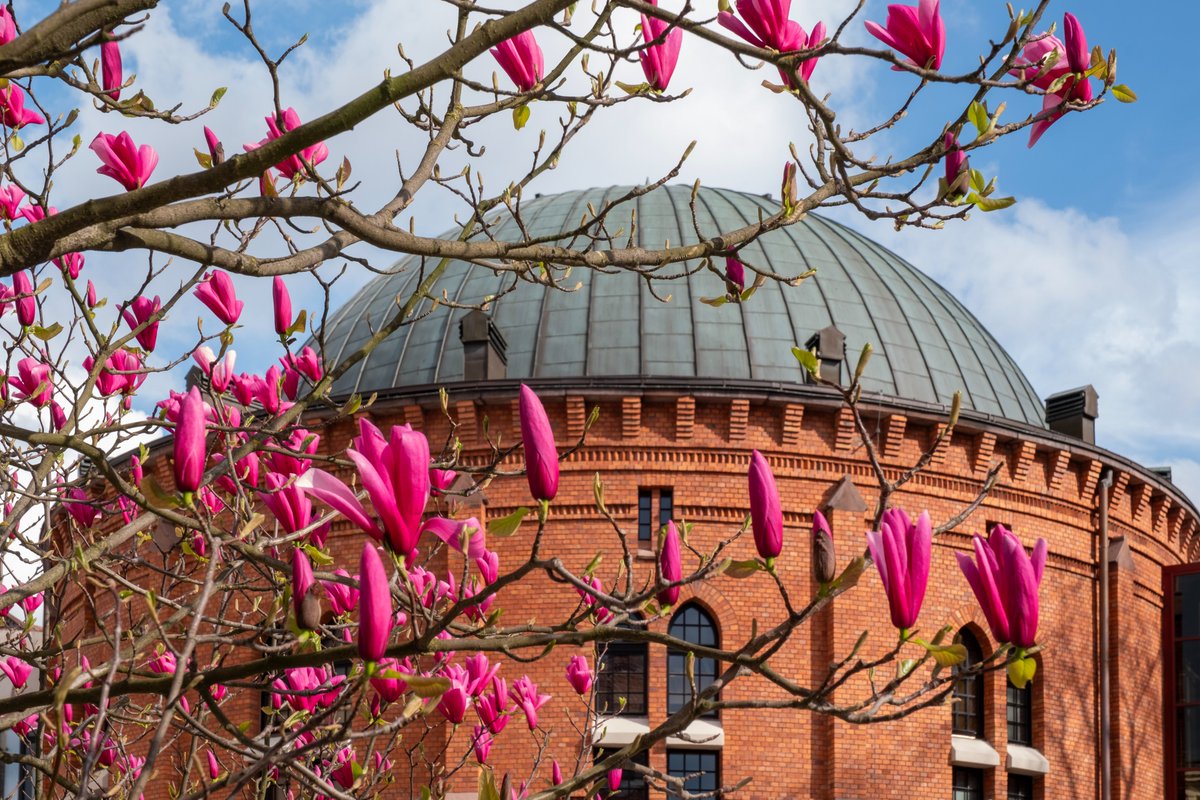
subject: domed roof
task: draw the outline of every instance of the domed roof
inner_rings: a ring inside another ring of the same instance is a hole
[[[1044,406],[1017,365],[971,313],[938,284],[886,248],[827,218],[812,214],[804,222],[765,235],[742,251],[743,260],[759,268],[793,276],[814,268],[817,275],[793,288],[770,280],[745,304],[706,305],[699,298],[724,295],[723,279],[707,270],[654,284],[662,303],[634,273],[600,274],[578,267],[560,284],[578,290],[563,292],[456,261],[449,265],[434,292],[460,305],[480,304],[496,295],[488,310],[507,344],[507,378],[564,380],[626,377],[797,383],[805,378],[790,349],[831,324],[844,334],[851,361],[868,341],[876,349],[864,375],[864,390],[919,403],[948,404],[956,390],[962,390],[964,408],[1044,427]],[[396,332],[335,383],[334,394],[382,392],[463,381],[464,367],[458,324],[468,310],[441,306]],[[366,341],[432,266],[414,258],[370,282],[329,319],[326,348],[332,358],[351,353]],[[647,246],[695,241],[690,205],[691,187],[669,185],[636,200],[638,243]],[[629,191],[627,186],[542,196],[522,203],[521,216],[529,236],[551,236],[578,222],[590,203],[594,208]],[[777,200],[734,191],[702,188],[697,196],[697,221],[702,231],[730,230],[777,211]],[[519,239],[517,224],[508,215],[492,232],[499,239]],[[629,237],[627,212],[609,225],[617,240]]]

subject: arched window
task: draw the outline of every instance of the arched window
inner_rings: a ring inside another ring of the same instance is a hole
[[[956,679],[952,693],[952,734],[981,738],[983,734],[983,710],[984,692],[983,677],[981,673],[965,674],[969,668],[982,662],[983,658],[982,650],[976,637],[968,628],[963,628],[955,638],[956,643],[962,644],[967,652],[967,657],[961,664],[955,667],[955,672],[960,676]]]
[[[597,675],[595,687],[596,711],[600,716],[615,716],[620,715],[647,716],[647,646],[645,642],[623,641],[597,643],[596,654]],[[628,629],[634,626],[624,624]]]
[[[711,647],[719,647],[719,640],[716,626],[712,618],[697,604],[687,604],[676,613],[669,625],[669,635],[690,644]],[[672,714],[676,712],[691,700],[691,687],[687,673],[687,651],[668,650],[667,660],[668,674],[668,684],[667,711]],[[717,661],[709,657],[696,657],[694,663],[694,676],[698,690],[702,691],[715,681],[717,674]],[[713,716],[716,712],[711,712],[706,716]]]

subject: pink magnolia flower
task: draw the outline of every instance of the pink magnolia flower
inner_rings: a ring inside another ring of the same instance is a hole
[[[301,628],[312,630],[320,625],[319,585],[314,578],[311,563],[301,547],[294,547],[292,553],[292,604],[297,623]]]
[[[669,24],[662,20],[641,14],[641,28],[644,42],[648,45],[640,54],[640,62],[647,81],[652,88],[661,92],[665,91],[676,67],[684,34],[681,28],[675,27],[668,32]],[[663,38],[660,43],[651,45],[651,42]],[[657,6],[657,0],[649,0],[653,5]]]
[[[100,514],[99,509],[92,503],[86,491],[79,487],[72,487],[66,491],[66,497],[71,499],[63,502],[63,506],[82,528],[89,528],[93,525]]]
[[[328,157],[328,149],[322,141],[303,149],[298,153],[280,162],[274,166],[285,178],[292,179],[298,174],[303,175],[305,165],[314,168]],[[300,118],[293,108],[289,107],[282,112],[278,121],[274,115],[265,117],[268,128],[268,134],[266,138],[256,143],[244,145],[244,149],[249,152],[268,143],[301,126]]]
[[[496,581],[499,575],[499,557],[497,553],[493,551],[485,551],[481,556],[475,559],[475,563],[481,577],[485,583],[490,585]]]
[[[954,199],[965,195],[969,187],[970,178],[969,163],[966,153],[959,146],[956,135],[951,131],[947,131],[942,139],[945,150],[945,175],[946,197]]]
[[[268,471],[263,475],[264,489],[258,496],[272,513],[282,529],[288,533],[296,533],[309,527],[314,521],[313,506],[306,493],[285,475]]]
[[[551,776],[553,785],[560,785],[563,781],[563,774],[560,765],[556,759],[552,761]]]
[[[175,656],[171,651],[163,649],[156,656],[147,662],[147,667],[153,672],[160,674],[174,673],[177,668],[177,661]]]
[[[1034,80],[1034,85],[1046,91],[1043,100],[1043,109],[1038,119],[1031,127],[1028,147],[1033,147],[1050,126],[1064,115],[1063,106],[1069,102],[1087,103],[1093,99],[1092,87],[1086,73],[1090,67],[1090,57],[1086,37],[1080,22],[1073,14],[1065,13],[1064,18],[1064,32],[1065,44],[1050,36],[1026,46],[1024,53],[1026,62],[1020,62],[1014,72],[1032,79],[1039,71],[1039,67],[1026,65],[1046,57],[1052,49],[1060,53],[1058,61],[1046,74]],[[1047,89],[1065,75],[1070,75],[1056,92],[1051,92]]]
[[[95,308],[98,302],[97,293],[96,289],[90,278],[87,282],[87,286],[85,296],[85,302],[89,308]]]
[[[737,0],[736,7],[744,22],[731,12],[723,11],[718,14],[718,23],[743,39],[758,47],[785,52],[817,48],[825,39],[825,27],[823,22],[818,22],[810,33],[806,33],[803,27],[789,18],[791,0]],[[804,82],[809,81],[818,59],[811,56],[800,63],[796,71]],[[793,89],[791,76],[781,68],[780,74],[786,84]]]
[[[658,560],[658,577],[660,588],[656,596],[659,603],[665,606],[675,605],[678,600],[681,589],[679,585],[667,586],[667,584],[678,583],[682,578],[682,573],[680,541],[678,530],[673,520],[669,520],[666,524]]]
[[[131,300],[127,307],[121,310],[123,318],[132,331],[144,326],[135,336],[140,346],[147,351],[153,351],[156,345],[158,328],[160,320],[154,318],[161,309],[161,300],[157,295],[151,300],[142,295]]]
[[[622,782],[623,770],[620,768],[615,768],[608,771],[606,775],[607,785],[610,793],[614,793],[618,791]]]
[[[436,709],[450,722],[456,725],[462,723],[467,709],[470,704],[470,694],[467,687],[468,676],[466,670],[456,665],[452,665],[445,670],[443,676],[449,679],[450,687],[441,697]]]
[[[500,664],[491,664],[485,653],[478,653],[464,660],[467,674],[466,687],[469,695],[476,698],[483,693],[493,681],[500,668]]]
[[[357,606],[359,595],[359,590],[353,586],[334,581],[322,581],[323,587],[335,615],[341,615],[353,611]],[[351,577],[347,571],[343,569],[334,570],[334,574],[347,578]],[[359,576],[353,576],[357,583]]]
[[[285,336],[293,321],[291,299],[286,284],[281,276],[274,276],[272,287],[275,331],[281,336]]]
[[[435,517],[426,521],[422,530],[431,532],[445,543],[472,559],[480,558],[486,551],[486,538],[483,524],[475,517],[459,521],[439,517]]]
[[[26,198],[26,194],[20,187],[13,184],[9,184],[0,190],[0,216],[9,221],[14,221],[18,218],[20,206]],[[0,8],[7,8],[1,5]]]
[[[752,454],[749,472],[749,492],[753,533],[757,551],[762,558],[768,560],[776,558],[782,550],[783,530],[783,521],[780,497],[774,476],[768,462],[756,449]]]
[[[174,456],[173,465],[176,487],[180,491],[186,493],[195,491],[199,488],[205,466],[205,437],[206,433],[205,404],[198,388],[193,386],[180,403],[174,435]]]
[[[27,357],[20,360],[17,364],[18,375],[8,378],[8,383],[18,390],[22,395],[21,399],[29,402],[35,406],[41,408],[48,406],[52,398],[51,373],[50,366],[31,357]]]
[[[408,658],[401,661],[389,658],[379,660],[376,672],[370,679],[370,683],[382,700],[389,703],[396,702],[409,689],[402,676],[413,674],[413,666]]]
[[[35,111],[25,108],[25,92],[15,83],[9,82],[7,86],[0,90],[0,124],[13,130],[17,130],[28,124],[45,124],[45,119]]]
[[[483,725],[476,725],[473,730],[473,747],[477,762],[481,765],[486,764],[493,742],[493,738],[487,727]]]
[[[903,632],[915,625],[922,605],[927,585],[931,558],[932,530],[928,512],[922,512],[915,524],[903,510],[892,508],[883,513],[880,532],[867,532],[868,546],[872,559],[877,567],[888,600],[892,624]]]
[[[111,177],[130,191],[143,187],[158,163],[158,156],[154,148],[149,145],[136,146],[127,131],[115,136],[99,132],[89,147],[103,161],[103,166],[95,170],[100,174]]]
[[[0,662],[0,671],[6,675],[16,689],[23,689],[25,686],[29,677],[33,670],[32,666],[16,656],[9,656],[4,660]]]
[[[301,667],[286,669],[284,677],[272,681],[274,691],[272,701],[275,705],[285,700],[293,709],[312,712],[319,708],[327,708],[337,701],[345,676],[335,675],[331,678],[326,667]]]
[[[24,327],[29,327],[35,323],[37,314],[37,303],[33,285],[28,271],[23,270],[13,274],[13,294],[15,301],[18,322]]]
[[[814,511],[812,532],[813,536],[813,575],[818,584],[829,584],[836,576],[837,568],[836,553],[830,527],[827,520],[820,511]]]
[[[85,261],[84,253],[76,252],[69,252],[52,259],[52,263],[58,267],[64,272],[70,276],[72,280],[76,280],[79,276]]]
[[[132,395],[146,379],[146,374],[142,372],[143,366],[142,360],[129,351],[122,348],[114,352],[107,360],[98,374],[95,386],[101,396],[109,396],[120,393]],[[89,355],[83,362],[84,368],[90,371],[94,366],[94,359]]]
[[[1044,539],[1038,539],[1031,556],[1024,550],[1018,538],[1002,525],[995,525],[987,540],[974,535],[975,560],[965,553],[956,553],[958,562],[979,603],[990,628],[997,641],[1027,648],[1035,644],[1038,621],[1039,604],[1038,591],[1047,555],[1047,545]]]
[[[341,513],[375,539],[382,540],[386,531],[387,541],[396,553],[407,554],[415,548],[421,529],[420,521],[429,497],[429,446],[424,434],[407,425],[392,427],[389,440],[366,418],[360,420],[360,435],[346,452],[358,470],[359,477],[383,526],[383,532],[369,517],[353,491],[333,475],[318,469],[308,470],[299,482],[312,495]]]
[[[594,678],[594,674],[589,665],[587,658],[581,655],[576,655],[571,657],[566,668],[566,673],[568,681],[577,694],[584,696],[590,692]]]
[[[109,41],[101,44],[102,87],[114,101],[119,99],[123,82],[122,58],[118,41]]]
[[[201,282],[192,293],[196,297],[213,312],[215,316],[227,325],[232,325],[236,323],[244,306],[244,302],[239,300],[236,295],[232,280],[228,274],[220,270],[215,270],[206,274]]]
[[[506,727],[508,720],[508,711],[511,705],[507,684],[504,678],[495,675],[492,682],[493,686],[493,693],[478,698],[475,704],[476,711],[480,719],[494,735],[498,735]]]
[[[532,30],[527,30],[514,37],[501,43],[490,51],[502,68],[521,92],[529,92],[544,76],[544,59],[542,51],[536,40]]]
[[[866,21],[865,26],[868,32],[906,57],[910,63],[917,67],[936,70],[940,68],[944,52],[946,35],[944,23],[940,15],[940,0],[919,0],[918,6],[889,5],[886,26],[882,26],[872,21]]]
[[[726,261],[725,276],[728,284],[736,288],[739,293],[745,290],[745,268],[742,262],[737,258],[733,256],[727,256]]]
[[[30,615],[39,608],[43,602],[43,592],[38,592],[22,599],[20,602],[21,607]]]
[[[554,434],[541,401],[529,387],[522,383],[520,391],[519,414],[528,483],[533,497],[541,501],[553,500],[557,492],[559,476],[558,454],[555,445]]]
[[[67,416],[63,408],[56,402],[52,400],[50,404],[52,426],[54,431],[61,431],[67,423]]]
[[[431,492],[435,495],[439,495],[450,488],[453,484],[457,476],[457,472],[453,470],[447,470],[435,468],[430,468],[430,474]]]
[[[212,165],[215,166],[224,160],[223,144],[214,132],[209,128],[206,125],[203,130],[205,139]]]
[[[290,354],[281,359],[281,363],[284,368],[296,371],[313,382],[319,381],[323,376],[323,369],[320,357],[311,346],[305,346],[298,354]]]
[[[299,454],[314,454],[319,447],[320,437],[306,429],[296,427],[286,438],[266,448],[264,458],[269,467],[275,471],[287,475],[297,475],[307,472],[311,465],[311,460]]]
[[[210,778],[215,781],[221,773],[219,761],[211,748],[207,751],[208,767]]]
[[[0,5],[0,46],[7,44],[17,37],[15,22],[8,10],[8,5]]]
[[[226,351],[224,358],[219,360],[210,347],[206,346],[200,346],[193,352],[193,360],[198,364],[205,375],[209,377],[212,388],[219,393],[225,392],[234,376],[233,372],[236,361],[236,351],[231,349]]]
[[[539,694],[537,685],[527,676],[523,676],[514,682],[509,694],[513,702],[522,709],[526,717],[529,730],[533,730],[537,727],[538,709],[551,699],[550,695]]]
[[[356,761],[356,755],[351,748],[347,747],[339,751],[336,758],[337,767],[331,770],[330,774],[342,789],[350,789],[354,783],[354,768]]]
[[[358,650],[360,657],[366,662],[377,662],[384,657],[391,630],[393,611],[391,592],[386,572],[378,552],[372,542],[364,542],[360,564],[360,588]]]

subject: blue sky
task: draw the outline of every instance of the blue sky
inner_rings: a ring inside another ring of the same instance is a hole
[[[1200,498],[1200,372],[1200,281],[1191,266],[1200,260],[1200,244],[1191,234],[1197,167],[1191,155],[1197,93],[1190,85],[1190,35],[1200,21],[1200,4],[1146,3],[1136,9],[1112,0],[1052,4],[1048,21],[1071,9],[1081,18],[1091,44],[1117,48],[1119,77],[1140,95],[1131,107],[1111,102],[1087,115],[1073,115],[1057,123],[1031,151],[1021,135],[977,155],[972,165],[999,177],[1001,192],[1018,197],[1017,207],[935,232],[903,232],[840,215],[906,257],[956,293],[1022,365],[1041,396],[1091,381],[1101,393],[1100,444],[1146,463],[1174,465],[1178,482]],[[534,190],[549,192],[617,182],[636,183],[665,171],[691,139],[700,141],[680,180],[777,194],[779,171],[791,142],[804,149],[804,121],[792,102],[759,87],[766,71],[750,72],[704,43],[686,40],[673,88],[693,87],[691,96],[671,107],[631,105],[612,110],[578,138],[558,169],[546,175]],[[160,105],[203,106],[216,86],[230,87],[221,107],[202,122],[171,129],[125,121],[84,109],[78,126],[86,144],[97,131],[128,127],[137,140],[156,144],[162,157],[156,178],[196,168],[190,148],[201,145],[201,124],[216,128],[231,152],[262,137],[271,94],[255,56],[220,17],[220,4],[205,0],[166,2],[125,46],[127,68]],[[300,0],[258,3],[254,25],[269,47],[279,50],[307,32],[311,39],[282,69],[284,101],[309,119],[373,84],[386,68],[401,69],[396,43],[420,61],[443,47],[449,7],[437,0],[355,0],[336,4]],[[421,142],[395,115],[385,114],[330,142],[331,164],[348,155],[363,183],[356,200],[368,208],[395,191],[395,154],[410,167]],[[877,65],[825,60],[813,75],[814,88],[830,94],[841,119],[854,126],[874,121],[912,86],[912,78]],[[1003,1],[945,0],[942,8],[948,27],[947,70],[966,69],[1006,22]],[[555,129],[555,109],[537,103],[527,129],[516,133],[506,119],[479,127],[490,154],[478,164],[494,189],[518,174],[541,129]],[[961,106],[961,91],[937,86],[903,124],[880,142],[880,156],[924,145]],[[240,369],[262,370],[277,356],[266,315],[247,316],[237,342]],[[91,154],[84,152],[60,176],[64,195],[115,191],[110,181],[94,175]],[[413,207],[414,225],[426,233],[444,230],[461,206],[434,192]],[[144,268],[144,259],[89,257],[89,264],[116,266],[90,273],[110,296],[120,296],[129,267]],[[809,28],[819,18],[831,25],[853,0],[793,0],[793,17]],[[160,336],[165,346],[187,347],[203,309],[186,302]],[[298,305],[317,307],[316,282],[300,275],[289,282]],[[267,281],[239,284],[250,308],[270,303]],[[1013,95],[1006,120],[1036,111],[1036,98]],[[468,74],[487,83],[495,67],[487,58],[467,67]],[[367,278],[360,272],[334,290],[335,306]],[[540,37],[549,57],[565,44],[547,33]],[[873,44],[858,21],[850,28],[851,41]],[[161,393],[180,378],[177,374],[146,386]],[[884,2],[871,2],[867,17],[883,20]],[[642,80],[636,65],[624,65],[629,82]],[[29,6],[31,18],[51,4],[42,0]],[[699,0],[702,14],[715,11],[715,0]]]

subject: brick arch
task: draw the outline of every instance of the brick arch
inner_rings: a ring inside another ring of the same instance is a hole
[[[707,582],[683,586],[678,600],[669,616],[664,616],[652,623],[652,627],[656,627],[665,633],[669,626],[670,621],[680,609],[689,604],[694,604],[700,607],[710,616],[717,628],[718,638],[721,647],[727,647],[727,641],[740,641],[743,633],[739,624],[739,616],[733,605],[721,590]]]
[[[993,638],[986,621],[977,605],[965,603],[952,610],[947,623],[952,627],[955,634],[962,629],[969,628],[986,654],[992,653],[1000,645]]]

